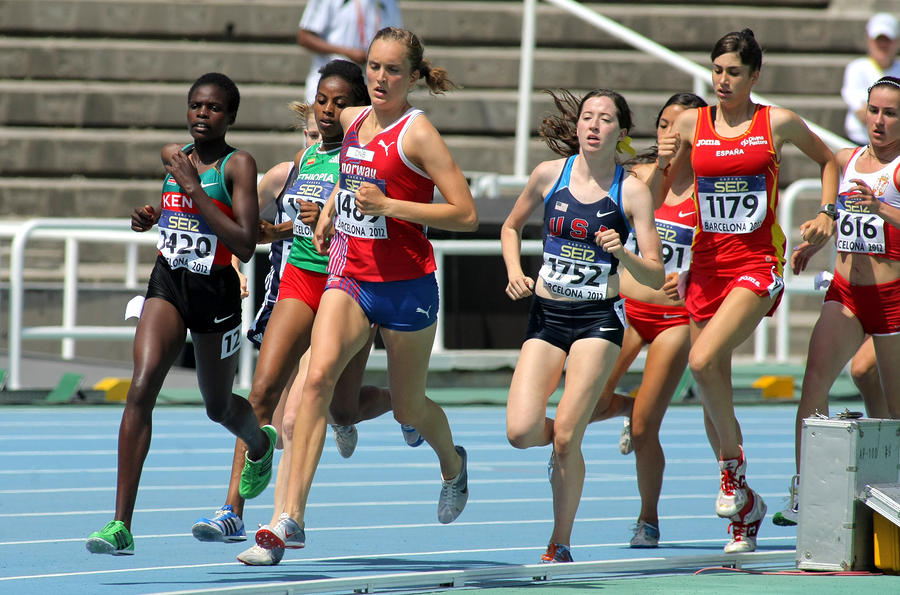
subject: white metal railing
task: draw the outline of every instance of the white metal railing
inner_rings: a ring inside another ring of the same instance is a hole
[[[648,38],[573,0],[543,0],[579,18],[587,23],[639,50],[654,56],[674,68],[691,76],[695,94],[703,96],[711,87],[711,72],[709,67],[702,66],[681,56]],[[534,52],[536,44],[536,20],[537,0],[523,0],[522,32],[517,124],[515,142],[514,175],[520,178],[527,176],[528,152],[528,142],[530,138],[531,98],[533,84]],[[854,145],[850,141],[808,121],[809,128],[834,150]],[[775,106],[773,102],[760,95],[752,94],[753,101]]]

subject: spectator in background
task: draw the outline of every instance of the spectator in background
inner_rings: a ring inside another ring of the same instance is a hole
[[[897,19],[889,13],[877,13],[870,18],[866,25],[867,41],[867,55],[850,62],[845,69],[841,94],[848,107],[848,111],[845,120],[845,128],[848,138],[859,146],[868,144],[868,136],[865,124],[867,89],[882,76],[900,77],[900,60],[897,60],[897,54],[900,49],[900,26]]]
[[[367,49],[376,32],[385,27],[402,27],[401,14],[396,0],[309,0],[300,21],[296,43],[314,53],[310,70],[305,83],[306,103],[314,104],[320,69],[332,59],[346,58],[364,67]]]

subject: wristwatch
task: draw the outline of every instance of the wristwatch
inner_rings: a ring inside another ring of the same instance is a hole
[[[834,204],[826,204],[822,205],[818,212],[819,213],[823,213],[829,216],[833,220],[837,220],[838,216],[836,208]]]

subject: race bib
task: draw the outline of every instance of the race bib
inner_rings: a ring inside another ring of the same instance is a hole
[[[700,219],[700,229],[706,232],[717,233],[740,234],[750,233],[760,228],[765,220],[767,211],[767,196],[765,174],[745,176],[697,177],[698,214]]]
[[[293,236],[298,237],[312,238],[313,234],[312,228],[301,220],[300,209],[300,201],[316,202],[321,208],[332,192],[334,184],[325,180],[310,180],[298,179],[288,190],[285,194],[285,198],[296,213],[293,222]]]
[[[548,236],[544,242],[543,263],[539,275],[547,289],[555,295],[577,300],[594,300],[605,299],[609,274],[611,267],[610,255],[597,246],[580,242],[567,240],[556,236]]]
[[[381,240],[388,239],[387,224],[385,217],[381,216],[368,216],[361,214],[355,205],[355,193],[362,182],[370,182],[376,185],[384,194],[385,190],[385,184],[384,180],[368,178],[350,174],[341,174],[340,184],[335,200],[336,214],[335,229],[349,236]]]
[[[876,215],[869,213],[852,198],[844,194],[840,194],[837,199],[838,225],[837,250],[841,252],[883,254],[886,250],[884,220]]]
[[[159,236],[157,247],[172,269],[185,268],[192,272],[206,275],[210,274],[217,245],[217,237],[203,218],[197,214],[163,210],[161,217],[158,224]]]
[[[694,227],[668,221],[656,220],[656,227],[662,246],[662,255],[666,274],[674,273],[681,273],[689,269],[691,261],[691,250],[694,234]]]

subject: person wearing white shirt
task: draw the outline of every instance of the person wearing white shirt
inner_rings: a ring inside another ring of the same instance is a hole
[[[859,145],[868,144],[868,137],[864,122],[868,88],[877,80],[883,76],[900,77],[900,62],[897,58],[897,54],[900,49],[900,25],[893,15],[886,13],[877,13],[870,18],[866,25],[867,41],[867,56],[856,59],[847,65],[845,69],[841,94],[848,108],[845,123],[846,134],[851,140]]]
[[[312,104],[315,99],[320,68],[333,59],[346,58],[364,67],[366,52],[369,44],[378,30],[389,26],[402,27],[401,14],[396,0],[309,0],[300,20],[296,43],[313,53],[311,67],[305,83],[307,103]]]

